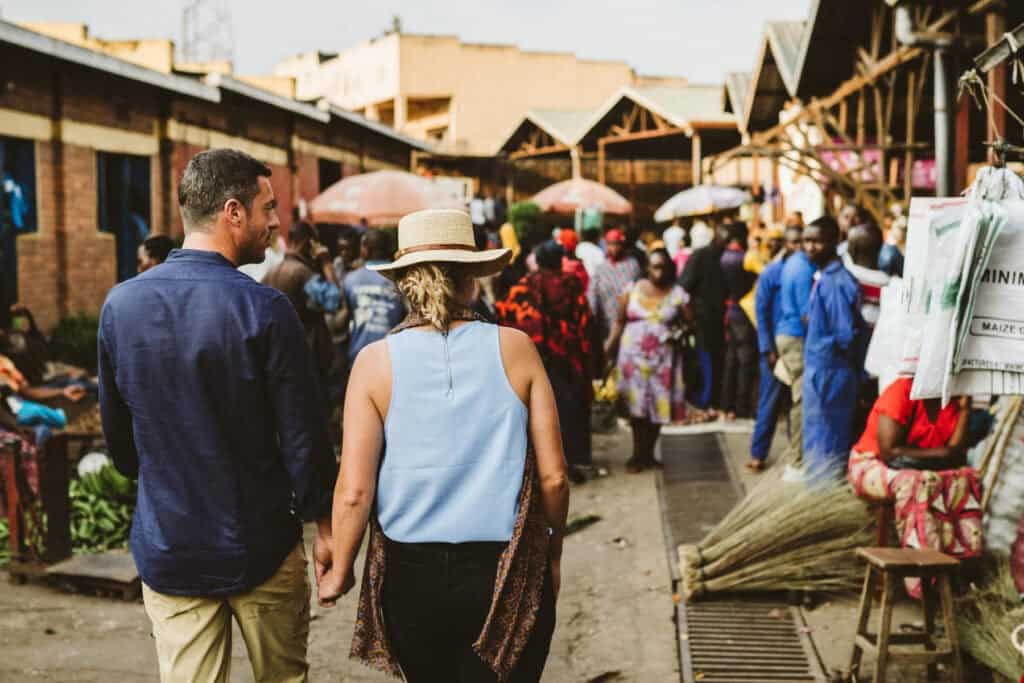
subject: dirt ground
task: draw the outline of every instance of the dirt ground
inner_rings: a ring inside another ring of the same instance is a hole
[[[601,520],[567,538],[564,552],[562,593],[558,607],[558,623],[544,680],[560,683],[619,681],[658,682],[679,680],[670,579],[661,527],[653,472],[627,476],[623,468],[630,442],[625,431],[612,436],[595,436],[595,461],[610,470],[610,476],[572,488],[570,519],[596,514]],[[156,680],[157,666],[148,620],[141,604],[70,594],[41,585],[11,586],[0,576],[0,681],[131,682]],[[309,659],[312,680],[342,680],[354,683],[391,680],[347,659],[355,608],[355,594],[330,611],[313,605]],[[233,647],[233,681],[252,681],[243,643],[236,629]]]

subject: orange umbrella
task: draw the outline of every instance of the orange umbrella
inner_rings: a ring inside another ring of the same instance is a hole
[[[383,170],[347,177],[332,185],[310,202],[310,215],[314,222],[355,224],[364,218],[371,227],[395,226],[404,215],[420,210],[434,208],[465,208],[461,206],[453,206],[433,183],[417,175],[401,171]]]
[[[630,202],[610,188],[597,182],[581,178],[575,178],[551,185],[533,197],[532,201],[539,205],[543,211],[561,213],[572,213],[579,208],[596,208],[607,214],[628,214],[632,212],[632,206]]]

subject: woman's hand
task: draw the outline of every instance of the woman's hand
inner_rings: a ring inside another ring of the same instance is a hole
[[[318,591],[318,601],[320,606],[326,608],[333,607],[339,598],[347,594],[355,586],[354,570],[350,567],[343,569],[336,564],[319,580]]]

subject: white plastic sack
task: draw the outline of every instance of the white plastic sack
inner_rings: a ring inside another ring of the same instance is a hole
[[[903,354],[903,343],[910,332],[907,326],[908,317],[904,299],[905,294],[904,281],[899,278],[893,278],[881,291],[879,317],[869,344],[865,360],[865,369],[870,375],[878,378],[880,395],[899,376]]]
[[[931,267],[935,251],[930,226],[935,217],[941,218],[945,215],[951,221],[956,220],[965,211],[968,200],[960,198],[923,198],[915,197],[910,202],[905,255],[903,295],[902,302],[906,319],[907,335],[903,342],[900,370],[903,374],[912,375],[916,373],[922,346],[922,335],[929,308],[931,291],[940,275]]]

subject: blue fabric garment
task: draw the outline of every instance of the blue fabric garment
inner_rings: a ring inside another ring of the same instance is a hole
[[[511,540],[527,448],[527,409],[510,385],[502,361],[498,326],[474,321],[454,328],[446,337],[435,331],[411,329],[386,337],[392,368],[391,401],[385,424],[386,451],[380,468],[376,502],[380,525],[387,538],[404,543],[435,542],[455,543]]]
[[[759,353],[763,355],[775,351],[775,337],[777,333],[777,324],[781,316],[781,282],[783,270],[786,261],[780,259],[767,265],[758,278],[755,293],[755,314],[757,326]]]
[[[775,331],[776,335],[782,335],[803,338],[807,331],[803,319],[806,314],[814,281],[814,275],[816,268],[803,251],[799,251],[785,261],[781,277],[781,312]]]
[[[804,371],[802,388],[803,414],[803,445],[805,468],[812,478],[834,475],[844,470],[854,438],[853,425],[859,374],[851,367],[830,367],[812,364],[809,360]]]
[[[23,231],[27,229],[26,213],[30,210],[22,188],[9,173],[4,173],[2,180],[2,186],[5,196],[5,200],[11,220],[16,230]]]
[[[45,405],[30,401],[23,400],[16,416],[18,424],[24,426],[42,426],[60,429],[67,426],[67,420],[65,412],[61,409],[55,409]]]
[[[856,280],[842,264],[841,260],[835,259],[822,270],[814,286],[807,312],[808,323],[805,344],[805,363],[809,365],[813,362],[823,367],[862,367],[867,327],[861,315],[861,297],[860,288]]]
[[[721,379],[714,376],[712,355],[709,351],[700,347],[696,347],[695,352],[700,371],[701,379],[701,385],[695,389],[687,386],[685,399],[700,409],[705,409],[709,407],[712,399],[715,382]]]
[[[774,369],[763,354],[760,359],[760,371],[759,394],[756,418],[750,449],[752,458],[763,461],[768,457],[777,422],[782,410],[786,399],[790,393],[789,387],[781,383],[774,375]]]
[[[326,279],[321,275],[314,275],[305,284],[303,290],[308,299],[316,305],[319,309],[328,313],[334,313],[339,310],[341,303],[341,292],[339,287]]]
[[[100,405],[104,433],[113,463],[125,476],[138,477],[138,499],[130,537],[130,547],[142,580],[157,592],[188,596],[226,595],[247,591],[269,579],[301,538],[301,520],[329,516],[336,468],[309,350],[296,311],[284,294],[255,282],[216,252],[177,250],[161,265],[113,288],[101,312],[99,334]]]
[[[860,292],[856,281],[838,259],[834,259],[821,272],[814,286],[808,310],[808,328],[805,343],[805,367],[803,379],[803,441],[805,462],[812,477],[823,476],[844,465],[854,440],[853,423],[858,385],[863,373],[863,350],[866,327],[860,312]]]
[[[883,245],[879,253],[877,265],[877,269],[891,276],[895,276],[902,277],[904,265],[904,256],[897,246],[888,243]]]
[[[383,338],[404,319],[406,312],[403,299],[395,284],[375,271],[362,267],[347,275],[344,282],[344,293],[352,318],[352,326],[348,352],[350,364],[364,347]],[[365,265],[374,265],[385,262],[380,261],[370,261]]]

